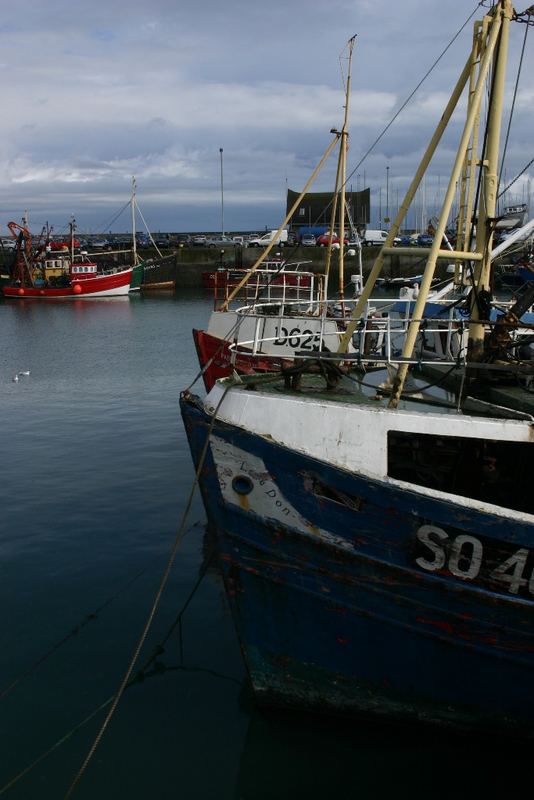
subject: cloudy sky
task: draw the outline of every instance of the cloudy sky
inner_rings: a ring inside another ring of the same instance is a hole
[[[221,147],[223,151],[224,224],[225,230],[260,230],[278,225],[284,213],[286,188],[301,189],[330,141],[330,128],[341,125],[346,44],[351,35],[358,34],[353,57],[353,90],[351,96],[349,169],[352,188],[372,187],[373,220],[386,213],[386,172],[390,215],[394,211],[466,59],[472,33],[471,20],[412,101],[361,166],[355,166],[384,127],[479,4],[477,18],[489,3],[461,0],[251,0],[92,0],[19,0],[3,7],[0,27],[3,122],[0,137],[0,235],[10,219],[20,220],[26,210],[34,232],[47,220],[60,231],[74,214],[80,231],[128,230],[128,214],[111,221],[129,199],[132,176],[136,175],[139,206],[152,231],[209,231],[221,229]],[[509,179],[532,158],[533,92],[527,77],[533,74],[533,32],[527,43],[506,164]],[[432,165],[425,189],[425,204],[430,209],[444,187],[452,159],[453,130]],[[526,26],[514,23],[511,34],[511,56],[508,77],[510,103]],[[334,158],[314,185],[317,191],[333,188]],[[516,184],[519,199],[528,193],[528,178]]]

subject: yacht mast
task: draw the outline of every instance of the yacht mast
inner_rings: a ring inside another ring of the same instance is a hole
[[[135,218],[136,214],[136,183],[135,176],[132,176],[132,190],[131,205],[132,227],[132,239],[133,261],[134,267],[137,263],[137,257],[136,234],[136,222]]]

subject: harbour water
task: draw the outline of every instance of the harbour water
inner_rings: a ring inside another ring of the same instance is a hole
[[[176,296],[59,303],[0,302],[0,401],[4,419],[1,437],[0,600],[3,611],[0,633],[0,725],[1,733],[0,796],[23,800],[63,798],[93,742],[106,711],[102,711],[83,724],[119,687],[147,617],[178,530],[193,480],[190,456],[178,409],[178,395],[199,372],[190,330],[207,322],[211,299],[199,291]],[[518,789],[520,775],[528,776],[527,749],[521,744],[483,741],[418,730],[405,731],[364,721],[337,723],[254,708],[213,550],[215,538],[206,529],[203,505],[196,494],[186,525],[187,530],[140,659],[142,665],[169,632],[202,573],[206,573],[158,659],[158,668],[127,690],[73,797],[86,798],[260,800],[268,798],[383,798],[393,795],[442,798],[470,798]]]

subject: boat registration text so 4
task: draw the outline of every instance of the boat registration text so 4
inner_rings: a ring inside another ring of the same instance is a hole
[[[419,527],[416,533],[418,551],[422,553],[414,560],[416,564],[425,571],[434,573],[449,574],[464,581],[473,581],[498,591],[504,589],[513,595],[521,594],[534,595],[534,559],[530,550],[522,547],[511,552],[500,543],[466,534],[450,535],[441,528],[428,523]]]

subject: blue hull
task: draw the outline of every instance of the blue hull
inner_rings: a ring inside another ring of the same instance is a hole
[[[255,513],[247,481],[255,483],[255,472],[239,477],[237,502],[227,502],[210,448],[199,481],[208,515],[218,529],[226,587],[245,660],[258,701],[336,714],[370,714],[407,721],[423,721],[464,728],[526,736],[534,732],[534,579],[504,580],[499,586],[493,577],[496,564],[504,564],[500,574],[518,576],[513,554],[527,552],[521,572],[529,577],[534,567],[533,526],[409,491],[339,469],[217,421],[212,431],[220,440],[262,462],[279,492],[280,500],[309,523],[308,531],[297,528],[288,510],[287,522]],[[195,466],[199,460],[211,420],[194,398],[180,402]],[[467,549],[463,563],[453,543],[464,542],[474,537],[488,556],[473,579],[471,552]],[[420,531],[437,530],[447,539],[442,549],[431,535],[425,542]],[[506,566],[512,552],[512,567]]]

